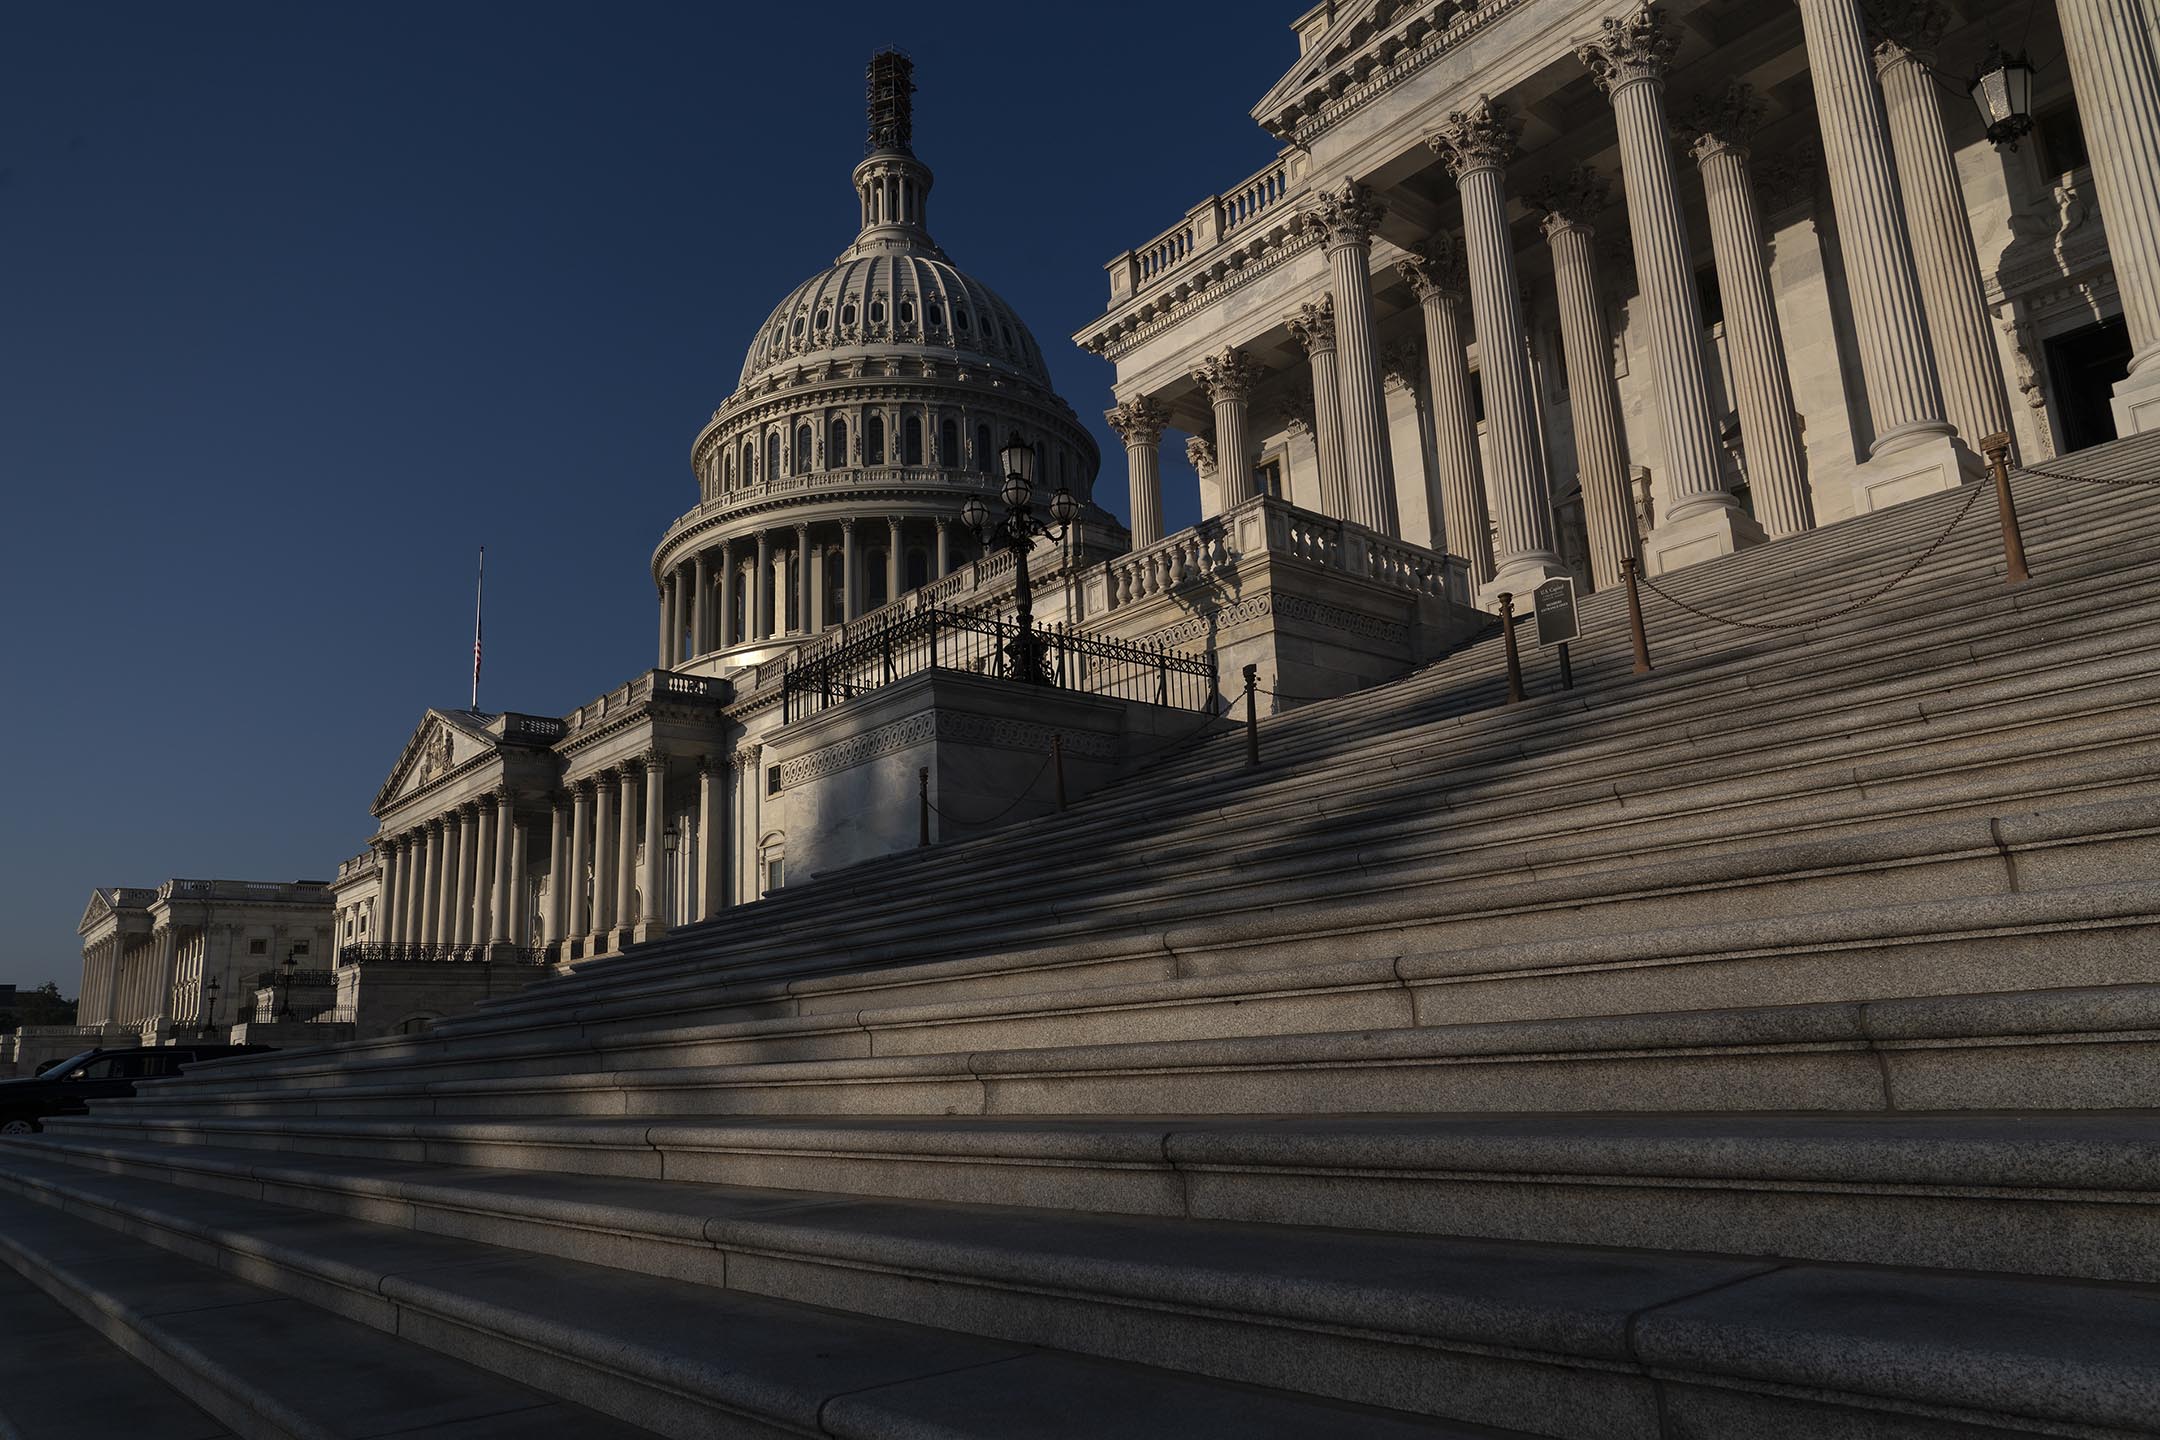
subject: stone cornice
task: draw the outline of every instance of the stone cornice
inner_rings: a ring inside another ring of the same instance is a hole
[[[1253,112],[1255,120],[1276,137],[1308,148],[1321,136],[1386,95],[1513,12],[1524,7],[1531,0],[1485,0],[1473,5],[1457,4],[1443,26],[1433,27],[1428,6],[1404,6],[1397,24],[1374,30],[1361,44],[1324,66],[1296,78],[1296,98],[1268,96]],[[1344,75],[1357,77],[1337,89],[1335,82]],[[1367,65],[1377,55],[1385,57],[1381,64]]]
[[[1287,225],[1283,231],[1253,236],[1250,240],[1214,253],[1209,259],[1225,266],[1219,277],[1210,278],[1198,273],[1189,278],[1193,288],[1181,297],[1164,304],[1166,296],[1156,295],[1137,309],[1143,318],[1107,315],[1074,338],[1081,349],[1115,363],[1148,340],[1179,325],[1299,255],[1321,247],[1321,234],[1312,227]]]

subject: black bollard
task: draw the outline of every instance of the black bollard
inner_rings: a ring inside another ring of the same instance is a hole
[[[1508,705],[1521,703],[1525,698],[1513,620],[1512,597],[1511,593],[1502,593],[1499,597],[1508,679]]]
[[[1244,696],[1246,713],[1247,755],[1247,768],[1256,768],[1260,763],[1259,739],[1257,727],[1257,664],[1248,664],[1243,669],[1245,685]]]

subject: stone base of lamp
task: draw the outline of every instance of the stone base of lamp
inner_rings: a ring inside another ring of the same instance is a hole
[[[1763,528],[1735,502],[1708,506],[1669,518],[1655,528],[1643,543],[1643,558],[1646,574],[1658,575],[1735,552],[1763,541],[1766,537]]]

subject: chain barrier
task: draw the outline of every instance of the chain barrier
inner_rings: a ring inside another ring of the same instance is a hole
[[[2014,473],[2018,475],[2031,475],[2050,479],[2114,487],[2139,487],[2160,486],[2160,476],[2140,477],[2127,476],[2111,477],[2072,474],[2031,465],[2021,465]]]
[[[1001,810],[987,818],[973,819],[952,814],[927,798],[927,791],[923,793],[922,802],[931,813],[952,824],[979,828],[992,825],[1003,819],[1029,798],[1036,784],[1048,769],[1054,756],[1046,752],[1041,766],[1020,789],[1012,801]]]
[[[1736,628],[1769,633],[1804,631],[1830,623],[1878,601],[1898,587],[1939,551],[1972,509],[1985,488],[1978,484],[1969,484],[1967,497],[1940,534],[1918,556],[1878,589],[1838,609],[1817,617],[1796,621],[1748,621],[1717,614],[1671,594],[1645,573],[1638,573],[1639,583],[1676,607],[1703,619]]]

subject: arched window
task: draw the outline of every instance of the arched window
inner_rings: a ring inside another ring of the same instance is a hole
[[[918,416],[909,415],[904,422],[904,440],[903,463],[910,466],[921,466],[924,462],[924,439],[922,419]]]
[[[958,426],[954,420],[948,418],[941,424],[939,443],[939,458],[941,463],[948,467],[958,467],[961,463],[959,433]]]
[[[831,422],[828,455],[828,468],[843,468],[850,465],[847,423],[843,418],[836,418]]]
[[[866,465],[880,465],[885,463],[885,429],[883,417],[873,413],[866,420],[865,431],[864,460]]]
[[[768,479],[776,478],[781,474],[780,461],[781,452],[779,432],[774,431],[767,434],[765,456],[765,474]]]
[[[988,425],[979,425],[976,434],[976,468],[978,472],[987,475],[991,473],[993,468],[992,455],[991,432]]]
[[[813,469],[813,433],[809,424],[805,423],[798,426],[795,443],[795,467],[798,473],[806,473]]]
[[[932,332],[940,332],[943,327],[943,307],[936,303],[930,303],[925,308],[925,316],[927,329]]]
[[[955,323],[957,330],[963,333],[967,332],[970,328],[969,312],[964,308],[955,308]]]
[[[722,456],[722,471],[721,482],[723,491],[732,490],[735,477],[733,452],[724,452]]]
[[[873,301],[869,308],[869,323],[873,326],[882,326],[885,322],[885,307],[883,301]]]
[[[754,442],[747,438],[742,443],[741,450],[740,477],[743,484],[753,484],[757,477],[755,471],[755,453]]]
[[[816,314],[815,327],[818,332],[823,332],[829,328],[831,319],[831,313],[829,308],[820,308]]]
[[[852,327],[856,324],[857,312],[856,306],[851,302],[844,306],[841,313],[841,322],[843,326]]]
[[[913,302],[904,300],[899,303],[898,312],[899,324],[903,327],[913,326],[915,319],[915,312]]]

